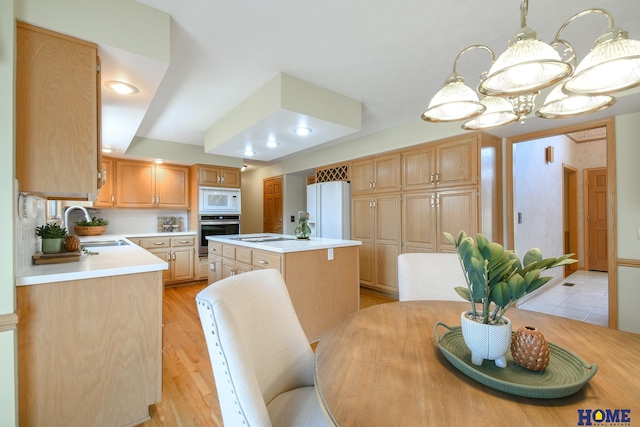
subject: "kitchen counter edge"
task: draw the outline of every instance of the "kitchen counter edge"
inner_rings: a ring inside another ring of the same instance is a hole
[[[313,237],[307,240],[301,239],[296,239],[295,236],[265,233],[256,233],[254,234],[226,235],[224,236],[206,236],[207,240],[213,241],[221,243],[280,253],[286,253],[307,251],[343,247],[358,246],[362,245],[362,241],[321,238]],[[249,242],[236,239],[241,238],[256,238],[261,236],[278,237],[288,238],[290,240],[257,242]]]

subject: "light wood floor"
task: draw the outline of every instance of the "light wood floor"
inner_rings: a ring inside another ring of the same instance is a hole
[[[166,427],[219,426],[223,425],[212,372],[206,346],[195,303],[195,295],[205,287],[206,283],[167,288],[164,295],[163,330],[163,387],[161,403],[151,409],[152,419],[140,425],[146,427]],[[361,309],[374,305],[395,301],[395,299],[361,288],[360,297]]]

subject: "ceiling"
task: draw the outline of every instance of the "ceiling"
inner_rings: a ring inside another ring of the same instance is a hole
[[[451,72],[455,55],[471,44],[486,44],[499,55],[506,49],[508,40],[520,27],[520,0],[451,1],[447,0],[400,0],[394,1],[364,0],[268,0],[257,2],[242,0],[190,0],[186,3],[167,0],[138,0],[171,15],[171,54],[168,68],[151,62],[139,63],[133,58],[107,63],[129,68],[133,84],[143,86],[140,93],[113,102],[103,110],[103,144],[124,153],[134,137],[145,138],[205,147],[208,131],[242,109],[243,104],[281,73],[361,103],[361,125],[341,134],[322,132],[322,120],[310,135],[315,137],[315,143],[304,145],[293,132],[288,114],[278,112],[265,123],[253,125],[249,122],[224,144],[206,148],[206,152],[250,159],[242,154],[248,142],[254,144],[257,160],[275,161],[298,150],[313,150],[324,144],[336,144],[419,119],[431,99]],[[541,40],[549,43],[564,21],[584,9],[595,7],[604,8],[613,14],[616,25],[628,31],[630,38],[640,40],[640,0],[531,0],[529,4],[528,25],[538,32]],[[490,131],[497,136],[506,137],[640,110],[640,91],[636,90],[621,98],[608,110],[574,119],[553,120],[530,117],[524,125],[514,124]],[[579,59],[583,58],[608,24],[604,16],[594,14],[578,19],[566,28],[562,36],[575,45]],[[470,87],[476,86],[481,72],[489,69],[490,59],[485,51],[475,50],[462,57],[457,67]],[[265,147],[270,132],[286,143],[271,149]],[[137,114],[126,103],[136,101],[136,96],[147,101],[139,102]],[[537,105],[544,99],[544,93],[538,97]],[[122,131],[117,137],[114,128]]]

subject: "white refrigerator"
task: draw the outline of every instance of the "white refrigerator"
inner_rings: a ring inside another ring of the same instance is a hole
[[[350,184],[345,181],[336,181],[313,184],[307,186],[307,211],[309,215],[308,223],[311,229],[311,237],[331,238],[349,240],[351,235],[350,230]]]

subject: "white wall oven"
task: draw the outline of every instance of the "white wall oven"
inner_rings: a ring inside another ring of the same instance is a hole
[[[199,255],[202,257],[207,256],[208,252],[208,243],[207,236],[226,235],[240,234],[240,215],[200,215],[199,218],[198,237],[199,241]]]
[[[241,213],[241,189],[235,189],[212,187],[205,187],[201,186],[199,189],[199,211],[200,215],[214,215],[218,214],[229,215],[233,214],[238,215]]]

